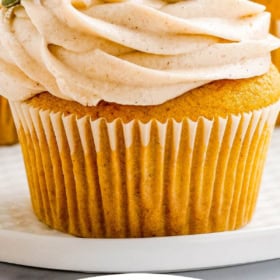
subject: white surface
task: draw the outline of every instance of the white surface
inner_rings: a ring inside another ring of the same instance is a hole
[[[87,280],[198,280],[197,278],[193,278],[185,277],[175,276],[160,274],[151,274],[137,273],[131,273],[129,274],[125,274],[109,275],[96,277],[84,278],[82,279]]]
[[[36,220],[31,210],[20,150],[18,146],[0,149],[0,261],[39,267],[79,271],[102,272],[162,271],[177,271],[230,265],[280,258],[280,144],[280,132],[278,128],[275,132],[267,164],[261,193],[256,213],[252,223],[244,229],[233,232],[188,236],[136,239],[83,239],[77,238],[51,230]]]

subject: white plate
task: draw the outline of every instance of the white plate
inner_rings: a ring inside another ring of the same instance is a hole
[[[133,273],[129,273],[131,274],[120,274],[103,276],[86,278],[83,278],[83,280],[181,280],[200,280],[196,278],[183,277],[179,276],[174,276],[163,274],[151,274],[137,273],[139,274]]]
[[[0,148],[0,261],[37,267],[77,271],[98,272],[120,272],[175,271],[217,267],[280,258],[280,128],[275,131],[267,164],[261,193],[256,213],[251,224],[243,229],[233,232],[187,236],[137,239],[85,239],[77,238],[51,230],[36,220],[31,210],[24,170],[19,147]]]

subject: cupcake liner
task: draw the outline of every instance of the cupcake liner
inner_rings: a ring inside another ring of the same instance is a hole
[[[17,142],[17,135],[13,120],[8,101],[4,98],[0,96],[0,145],[8,145],[13,144]]]
[[[260,110],[211,120],[201,117],[196,122],[187,118],[179,122],[171,119],[163,123],[153,120],[147,123],[136,120],[126,123],[118,119],[110,123],[103,119],[92,120],[88,117],[78,119],[73,115],[66,115],[36,109],[25,103],[11,103],[12,108],[24,156],[33,207],[36,214],[41,221],[54,228],[75,235],[85,237],[139,237],[181,235],[233,230],[241,227],[248,223],[252,217],[255,207],[262,175],[263,165],[280,104],[280,102]]]

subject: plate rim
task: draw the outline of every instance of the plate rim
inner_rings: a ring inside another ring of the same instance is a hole
[[[127,239],[90,239],[52,236],[24,233],[20,233],[7,230],[0,230],[0,246],[3,248],[0,251],[0,261],[28,266],[69,271],[73,271],[97,273],[118,273],[141,272],[172,272],[194,270],[256,262],[280,258],[280,226],[271,228],[254,230],[216,233],[210,234],[210,238],[201,238],[201,235],[166,237]],[[225,250],[235,243],[241,243],[242,246],[238,245],[239,251],[235,248],[231,246],[231,256],[225,258]],[[215,251],[213,259],[203,256],[202,246],[206,246],[206,251]],[[92,259],[81,263],[81,259]],[[177,252],[178,258],[177,260],[173,250]],[[26,252],[32,256],[27,258]],[[233,240],[232,235],[235,235],[236,240]],[[261,242],[265,239],[271,242]],[[256,244],[262,245],[257,248]],[[132,260],[129,259],[133,253]],[[167,247],[163,248],[162,244]]]

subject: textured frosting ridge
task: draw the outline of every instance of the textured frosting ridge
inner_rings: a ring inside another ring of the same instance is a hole
[[[154,105],[163,103],[188,91],[215,80],[247,78],[265,74],[271,65],[271,51],[280,47],[280,40],[269,34],[270,13],[265,12],[264,6],[245,0],[196,0],[174,1],[148,0],[107,1],[93,0],[22,0],[21,5],[9,10],[2,9],[0,24],[0,92],[11,100],[24,100],[44,91],[65,99],[76,101],[84,105],[95,105],[102,100],[121,104],[142,105]]]

